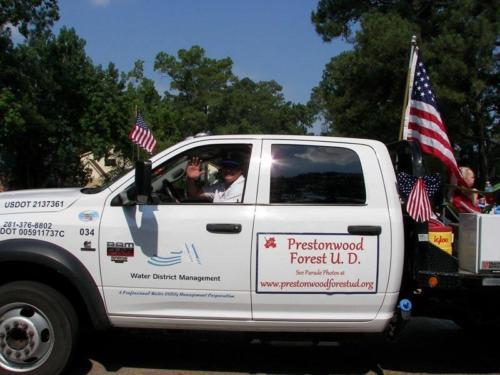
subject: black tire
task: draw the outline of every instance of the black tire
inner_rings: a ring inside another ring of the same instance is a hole
[[[56,375],[61,373],[70,361],[74,345],[77,339],[78,321],[74,308],[63,295],[56,290],[41,283],[29,281],[17,281],[0,286],[0,374],[47,375]]]

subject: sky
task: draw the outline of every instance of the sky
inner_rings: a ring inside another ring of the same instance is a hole
[[[86,41],[86,51],[95,64],[106,66],[112,61],[120,71],[130,71],[135,61],[140,59],[145,61],[145,72],[147,77],[154,80],[160,93],[169,88],[169,83],[166,77],[154,72],[153,67],[156,54],[162,51],[175,56],[179,49],[188,49],[194,45],[198,45],[205,49],[207,57],[217,59],[229,57],[233,60],[233,73],[240,78],[248,77],[255,81],[276,80],[282,87],[286,101],[306,103],[309,99],[312,88],[318,85],[324,68],[331,58],[350,48],[348,44],[338,40],[326,44],[316,32],[310,18],[311,12],[317,7],[317,0],[77,0],[59,0],[60,18],[56,25],[55,31],[65,26],[74,28],[79,36]]]

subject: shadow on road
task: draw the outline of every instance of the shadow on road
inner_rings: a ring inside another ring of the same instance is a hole
[[[174,332],[123,330],[97,334],[84,343],[81,357],[77,358],[69,374],[74,375],[92,374],[90,358],[99,363],[109,372],[116,372],[123,368],[140,368],[164,370],[175,369],[176,373],[194,371],[260,373],[285,374],[348,374],[382,373],[386,371],[421,373],[500,373],[500,357],[498,349],[490,332],[472,333],[461,330],[449,321],[417,319],[410,323],[396,342],[389,342],[377,336],[342,339],[340,343],[335,342],[335,336],[321,337],[318,342],[312,336],[303,337],[280,335],[262,336],[258,341],[255,335],[245,334]]]

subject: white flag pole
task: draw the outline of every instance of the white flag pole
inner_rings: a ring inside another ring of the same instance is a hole
[[[409,114],[408,107],[409,102],[411,98],[411,92],[413,87],[414,65],[414,59],[416,56],[416,52],[418,52],[417,39],[413,34],[411,42],[411,48],[409,62],[407,77],[405,88],[405,95],[404,97],[402,113],[400,129],[399,140],[402,140],[406,138],[405,133],[405,128],[407,127]]]

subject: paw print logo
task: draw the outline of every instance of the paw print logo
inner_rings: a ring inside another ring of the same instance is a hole
[[[276,248],[276,241],[274,237],[270,237],[272,238],[265,238],[266,242],[265,241],[264,247],[267,249],[272,248]]]

